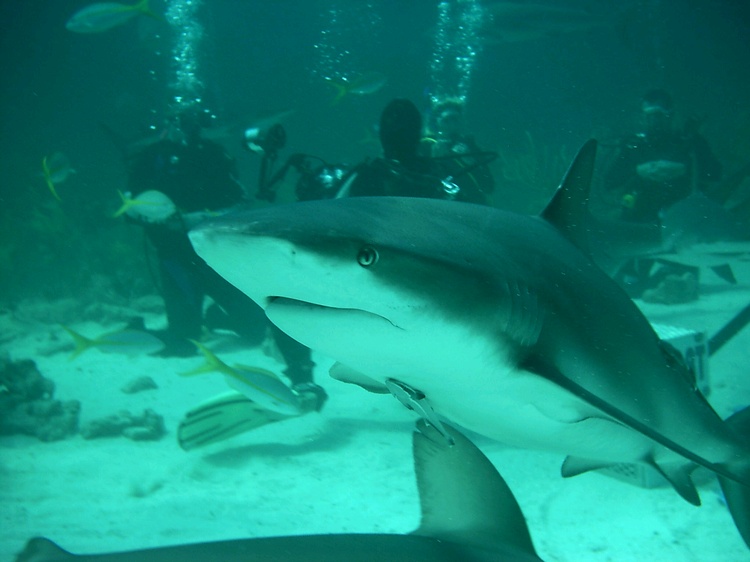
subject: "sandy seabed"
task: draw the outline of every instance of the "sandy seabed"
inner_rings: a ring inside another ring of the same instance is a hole
[[[56,399],[82,401],[81,423],[126,409],[138,415],[148,407],[163,415],[169,433],[159,442],[137,442],[122,438],[83,439],[80,435],[48,444],[26,436],[0,437],[0,562],[11,561],[30,536],[45,535],[74,553],[94,553],[201,541],[296,534],[355,532],[409,532],[418,525],[419,508],[411,455],[412,414],[388,396],[374,395],[327,378],[330,361],[318,356],[316,378],[328,391],[331,398],[322,412],[275,423],[200,450],[185,452],[176,443],[175,429],[186,410],[227,389],[219,374],[187,378],[176,376],[200,364],[200,358],[173,359],[139,356],[132,358],[92,350],[69,362],[70,349],[52,352],[66,337],[59,326],[4,314],[0,319],[5,351],[15,360],[33,358],[42,374],[56,382]],[[469,434],[505,477],[523,510],[539,555],[550,562],[619,561],[750,561],[750,554],[736,530],[713,477],[700,487],[703,504],[699,509],[686,503],[670,488],[644,489],[595,472],[568,479],[560,478],[561,457],[541,452],[510,449],[481,436]],[[740,285],[728,286],[710,273],[703,275],[702,296],[696,303],[671,306],[639,303],[651,321],[713,333],[750,301],[750,263],[735,268]],[[750,403],[750,326],[710,359],[711,402],[723,417]],[[215,349],[223,360],[281,370],[282,366],[256,349],[245,349],[228,342]],[[119,390],[126,382],[143,375],[152,376],[159,389],[128,395]],[[73,326],[87,335],[97,335],[122,326],[87,321]],[[148,325],[164,320],[153,316]]]

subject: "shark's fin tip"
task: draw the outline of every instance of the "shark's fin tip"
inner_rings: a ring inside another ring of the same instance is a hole
[[[542,218],[554,226],[569,240],[584,252],[588,252],[588,240],[587,227],[589,222],[588,217],[588,202],[589,198],[598,141],[589,138],[583,145],[574,159],[564,177],[557,191],[541,214]]]

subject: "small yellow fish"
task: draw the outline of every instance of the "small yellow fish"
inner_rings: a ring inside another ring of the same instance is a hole
[[[71,361],[89,349],[96,348],[105,353],[118,353],[128,355],[153,354],[161,351],[164,347],[164,342],[146,331],[128,328],[107,333],[92,339],[82,335],[67,326],[61,326],[69,333],[75,342],[76,348],[70,357]]]
[[[205,359],[204,365],[181,375],[190,376],[213,372],[218,372],[224,375],[229,385],[262,407],[275,412],[287,415],[300,415],[301,411],[298,397],[279,377],[270,371],[261,368],[240,365],[230,366],[223,362],[212,352],[199,342],[191,340],[203,354]]]
[[[49,159],[45,156],[42,161],[42,171],[44,179],[50,191],[57,201],[62,201],[58,193],[52,180],[52,174],[47,160]]]
[[[387,78],[384,74],[374,71],[361,74],[353,79],[348,79],[336,80],[332,78],[325,78],[330,83],[337,89],[337,93],[331,104],[336,105],[346,96],[350,94],[360,95],[368,95],[378,92],[387,83]]]
[[[67,157],[62,152],[54,152],[53,154],[44,157],[42,161],[42,170],[41,175],[50,191],[59,202],[61,199],[56,189],[57,185],[66,181],[71,174],[76,172],[73,170]]]
[[[133,199],[129,192],[124,193],[118,190],[118,193],[122,201],[121,207],[113,214],[113,218],[117,218],[124,214],[127,214],[134,218],[148,222],[162,222],[170,217],[176,212],[176,208],[170,198],[160,191],[152,190],[145,191]]]
[[[151,11],[148,4],[150,0],[141,0],[133,5],[128,5],[112,2],[97,3],[89,5],[75,13],[66,23],[66,29],[72,32],[81,33],[100,33],[123,24],[141,14],[163,21],[163,17]]]

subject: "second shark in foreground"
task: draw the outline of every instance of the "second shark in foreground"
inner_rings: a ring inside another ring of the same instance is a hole
[[[737,426],[747,425],[743,412],[724,422],[696,389],[693,375],[674,350],[660,340],[645,317],[617,284],[599,269],[585,253],[587,204],[597,144],[590,140],[580,151],[551,202],[539,217],[523,216],[488,207],[438,200],[394,197],[341,199],[300,203],[242,212],[209,221],[190,233],[195,249],[215,270],[256,301],[274,323],[297,340],[336,359],[351,381],[373,390],[395,381],[423,394],[435,412],[468,428],[513,445],[565,453],[563,475],[570,476],[616,463],[645,463],[656,467],[689,503],[701,503],[690,474],[697,463],[718,474],[734,519],[746,543],[750,543],[750,452]]]
[[[15,562],[59,562],[63,561],[118,562],[280,562],[292,560],[299,562],[380,562],[384,560],[396,562],[498,562],[502,561],[525,562],[540,561],[535,552],[521,511],[506,483],[487,458],[465,437],[453,429],[448,430],[454,445],[450,445],[436,429],[420,419],[413,437],[413,455],[422,512],[421,526],[408,535],[384,534],[343,534],[294,536],[246,539],[190,544],[117,553],[89,555],[72,555],[45,538],[33,538],[18,556]]]

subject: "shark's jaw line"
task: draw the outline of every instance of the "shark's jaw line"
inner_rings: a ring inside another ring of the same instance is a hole
[[[279,307],[283,307],[298,311],[301,316],[307,313],[313,314],[319,312],[341,313],[341,315],[354,314],[358,314],[369,315],[377,319],[381,319],[389,323],[396,329],[402,329],[390,319],[374,312],[358,308],[351,308],[331,306],[289,297],[275,296],[271,296],[264,299],[265,303],[264,309],[268,315],[273,315],[275,310]]]

